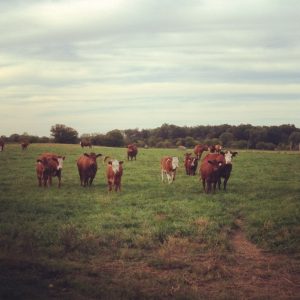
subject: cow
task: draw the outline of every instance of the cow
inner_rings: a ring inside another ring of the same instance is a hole
[[[216,145],[209,146],[208,149],[209,147],[209,152],[212,153],[220,153],[222,149],[222,146],[220,144],[216,144]]]
[[[129,144],[127,147],[127,159],[133,160],[133,157],[136,161],[136,157],[138,152],[137,146],[133,144]]]
[[[119,161],[115,159],[109,159],[106,170],[107,181],[108,185],[108,190],[111,191],[114,187],[114,189],[117,193],[118,190],[121,191],[121,180],[123,173],[123,161]],[[107,161],[105,160],[109,157],[105,157],[104,161]]]
[[[21,142],[21,148],[22,150],[26,150],[29,144],[29,142],[28,141],[25,141]]]
[[[222,155],[223,153],[225,160],[225,164],[221,170],[220,172],[220,176],[218,182],[218,188],[220,191],[221,182],[221,178],[224,178],[223,187],[223,188],[226,192],[227,183],[229,179],[232,169],[232,158],[236,156],[239,153],[237,152],[227,151],[225,152],[221,152]]]
[[[196,173],[197,168],[198,164],[198,159],[199,158],[195,157],[190,156],[193,154],[189,153],[186,153],[184,157],[184,164],[186,172],[186,175],[194,176]]]
[[[96,175],[98,167],[97,165],[97,161],[96,159],[101,156],[103,155],[101,154],[96,154],[92,152],[90,154],[86,153],[85,153],[78,158],[77,163],[78,170],[80,179],[80,182],[81,186],[85,187],[88,185],[92,186],[91,185]]]
[[[82,148],[87,147],[92,148],[92,144],[91,141],[83,140],[81,142],[80,140],[80,145]]]
[[[202,181],[203,189],[206,193],[208,193],[212,192],[212,185],[213,187],[213,191],[214,193],[216,189],[216,185],[218,182],[220,177],[220,173],[222,168],[225,164],[225,160],[224,155],[220,154],[208,154],[204,159],[201,164],[200,168],[200,172]]]
[[[5,143],[3,139],[0,139],[0,151],[1,153],[4,149]]]
[[[176,175],[176,171],[179,166],[179,161],[178,157],[177,157],[166,156],[162,158],[160,163],[161,167],[161,174],[162,182],[164,182],[164,173],[166,176],[169,184],[171,184],[175,179]]]
[[[201,158],[202,154],[204,151],[208,151],[208,146],[206,145],[197,144],[194,148],[194,153],[198,159],[199,161]]]
[[[61,174],[63,166],[63,162],[65,158],[65,156],[60,156],[56,154],[50,153],[43,153],[37,160],[36,169],[37,177],[39,186],[42,186],[42,182],[44,187],[51,186],[52,184],[52,177],[57,177],[58,179],[58,186],[60,189],[61,185]]]

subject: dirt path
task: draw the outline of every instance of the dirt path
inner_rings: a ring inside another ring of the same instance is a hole
[[[237,229],[232,236],[232,243],[235,255],[236,264],[231,268],[234,274],[234,288],[235,288],[241,291],[241,296],[245,299],[300,299],[300,285],[299,262],[293,258],[282,255],[272,255],[269,253],[263,251],[247,239],[243,231],[243,223],[240,219],[236,220]]]

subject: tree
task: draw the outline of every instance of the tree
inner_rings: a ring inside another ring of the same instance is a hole
[[[292,150],[296,148],[298,148],[299,151],[300,149],[300,133],[299,131],[295,131],[291,133],[289,137],[290,146],[290,150]]]
[[[78,142],[78,132],[74,129],[70,127],[68,127],[62,124],[57,124],[53,126],[52,126],[50,132],[51,130],[51,136],[55,137],[54,138],[54,142],[57,143],[69,144],[73,144]]]
[[[223,132],[219,137],[220,141],[221,141],[223,146],[226,147],[230,146],[231,141],[235,138],[234,137],[232,133],[228,132]]]
[[[124,138],[120,130],[119,130],[116,129],[111,131],[106,134],[108,145],[109,146],[113,147],[117,147],[124,146]]]

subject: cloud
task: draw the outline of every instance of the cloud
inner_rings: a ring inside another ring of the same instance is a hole
[[[0,8],[3,13],[0,22],[0,80],[1,96],[0,126],[4,134],[9,134],[21,127],[29,131],[48,135],[51,126],[55,123],[70,123],[80,132],[103,131],[116,128],[154,127],[166,122],[184,125],[231,123],[237,124],[243,120],[257,124],[282,123],[294,123],[300,127],[300,119],[295,113],[300,107],[299,81],[300,77],[300,40],[298,34],[300,23],[300,2],[293,0],[235,0],[169,1],[144,0],[86,1],[81,0],[29,1],[0,1]]]

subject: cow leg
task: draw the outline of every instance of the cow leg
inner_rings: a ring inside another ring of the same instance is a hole
[[[221,178],[219,178],[218,181],[218,188],[220,191],[221,182]],[[225,181],[224,182],[225,184]]]
[[[202,182],[203,190],[206,191],[206,183],[204,178],[202,178]]]
[[[217,182],[214,182],[213,185],[213,193],[215,193],[216,189]]]
[[[164,182],[164,171],[162,169],[161,174],[162,182]]]
[[[224,191],[226,191],[227,183],[227,182],[229,178],[227,178],[225,177],[223,185],[224,187]]]

